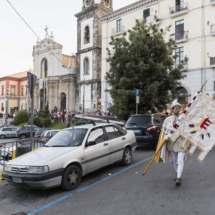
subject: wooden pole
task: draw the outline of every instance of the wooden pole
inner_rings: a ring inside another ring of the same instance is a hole
[[[162,144],[161,144],[153,157],[150,161],[149,163],[145,169],[143,173],[143,175],[145,175],[149,168],[152,164],[155,158],[161,150],[163,146],[167,141],[165,139]]]

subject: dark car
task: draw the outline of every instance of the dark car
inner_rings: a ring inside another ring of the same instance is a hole
[[[41,134],[48,130],[52,130],[49,128],[41,128],[37,131],[36,131],[35,135],[33,136],[37,138],[41,137]]]
[[[156,146],[157,144],[162,125],[166,117],[166,115],[162,114],[136,114],[138,115],[134,115],[130,116],[126,123],[124,128],[127,130],[133,130],[136,137],[137,145],[141,146],[146,145],[151,145]]]
[[[20,139],[25,139],[30,137],[31,126],[29,125],[25,125],[27,126],[22,126],[17,129],[16,136],[22,138]],[[35,135],[36,131],[38,131],[40,128],[34,125],[33,128],[33,136]]]

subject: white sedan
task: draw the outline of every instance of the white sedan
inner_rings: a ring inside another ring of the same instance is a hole
[[[42,147],[37,150],[28,153],[8,162],[5,166],[3,173],[3,179],[8,180],[13,185],[40,189],[44,189],[61,186],[66,190],[72,190],[78,187],[81,181],[82,176],[113,163],[121,161],[123,165],[129,165],[132,161],[132,155],[136,148],[136,139],[133,131],[126,131],[119,126],[112,123],[105,123],[99,124],[92,123],[94,124],[88,124],[65,129],[59,132]]]

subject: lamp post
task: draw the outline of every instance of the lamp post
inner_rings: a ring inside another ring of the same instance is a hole
[[[9,93],[9,89],[6,89],[6,96],[5,101],[6,105],[5,103],[6,107],[5,116],[5,123],[7,126],[8,112],[8,100],[7,96]]]

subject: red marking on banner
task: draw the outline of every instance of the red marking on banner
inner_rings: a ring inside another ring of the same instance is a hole
[[[208,129],[206,128],[211,124],[213,123],[208,119],[210,118],[207,118],[205,119],[204,120],[200,125],[200,128],[204,129]]]

